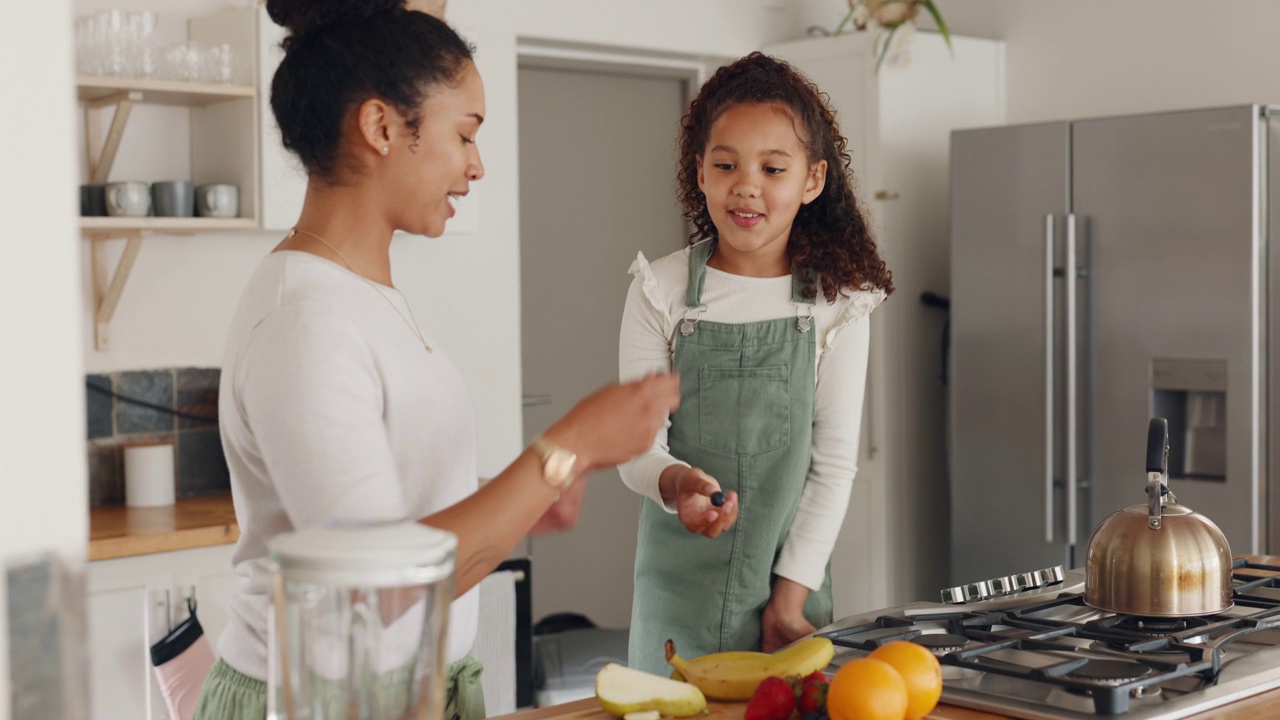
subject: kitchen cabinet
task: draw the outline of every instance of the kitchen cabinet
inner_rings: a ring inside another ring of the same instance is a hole
[[[231,563],[233,544],[92,562],[87,571],[87,605],[90,675],[90,716],[95,720],[167,720],[168,713],[151,668],[149,647],[187,616],[186,599],[193,596],[206,637],[213,647],[227,622],[226,602],[236,582]]]
[[[837,617],[922,597],[932,597],[946,579],[946,553],[947,531],[943,358],[945,314],[921,303],[922,292],[948,292],[948,166],[950,130],[1005,122],[1004,46],[997,41],[952,36],[952,51],[938,34],[917,32],[911,41],[909,62],[901,67],[886,62],[877,74],[873,32],[853,33],[834,37],[813,38],[765,47],[767,53],[789,60],[828,94],[852,159],[856,193],[872,225],[879,247],[894,277],[896,293],[871,316],[872,339],[857,478],[849,509],[832,561]]]

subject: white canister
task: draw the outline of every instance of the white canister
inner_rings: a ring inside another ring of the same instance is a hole
[[[170,443],[124,446],[125,497],[127,507],[156,507],[173,505],[175,501],[174,445]]]

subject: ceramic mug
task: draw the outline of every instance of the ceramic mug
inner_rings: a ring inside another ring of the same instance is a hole
[[[80,216],[107,216],[105,185],[98,184],[80,185]]]
[[[149,184],[141,181],[112,182],[106,185],[105,192],[107,214],[111,216],[127,216],[136,217],[149,215],[151,207],[151,198]]]
[[[156,216],[177,217],[189,217],[194,215],[195,209],[195,198],[194,187],[190,181],[179,180],[156,182],[151,185],[151,197]]]
[[[195,193],[197,215],[205,217],[211,217],[234,218],[239,216],[238,191],[238,185],[224,183],[217,183],[198,186]]]

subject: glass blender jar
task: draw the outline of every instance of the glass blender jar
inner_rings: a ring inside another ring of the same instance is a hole
[[[440,720],[446,703],[444,684],[447,617],[453,595],[456,537],[451,533],[408,521],[398,523],[320,527],[279,535],[268,545],[274,568],[274,609],[268,622],[268,719],[273,720]]]

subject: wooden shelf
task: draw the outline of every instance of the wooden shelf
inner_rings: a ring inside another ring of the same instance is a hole
[[[253,218],[174,217],[81,217],[80,222],[81,231],[87,234],[114,234],[133,232],[149,232],[175,234],[188,234],[198,232],[209,232],[253,229],[257,228],[257,221]]]
[[[166,105],[191,106],[255,97],[256,89],[252,86],[152,80],[131,78],[80,76],[76,79],[78,100],[91,104],[100,102],[113,103],[116,99],[131,93],[139,93],[133,99],[137,102]]]
[[[100,560],[234,543],[240,535],[230,494],[178,500],[173,506],[150,508],[130,508],[123,505],[90,509],[89,561]]]

